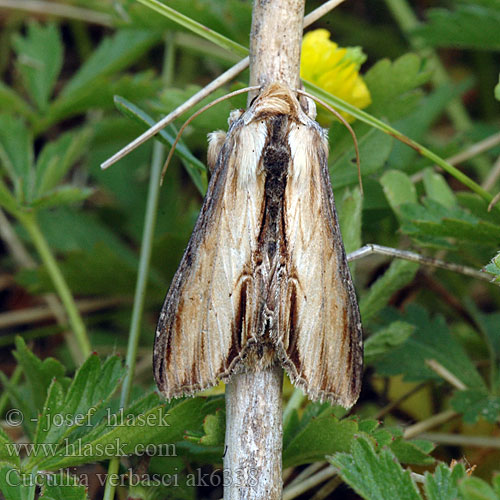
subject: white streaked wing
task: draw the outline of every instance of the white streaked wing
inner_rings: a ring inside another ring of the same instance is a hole
[[[349,273],[335,211],[327,166],[327,142],[318,126],[295,125],[289,135],[292,159],[285,195],[285,234],[288,251],[288,285],[284,290],[281,322],[284,326],[283,349],[284,364],[293,382],[304,389],[311,399],[322,399],[350,406],[356,401],[360,390],[362,356],[360,319],[354,290]]]
[[[192,236],[170,288],[160,315],[154,349],[154,373],[159,388],[167,398],[195,392],[214,385],[218,378],[228,376],[236,366],[241,356],[241,350],[252,333],[252,320],[253,288],[252,269],[248,267],[257,244],[264,196],[264,178],[257,171],[266,136],[266,124],[259,122],[233,128],[224,145]]]

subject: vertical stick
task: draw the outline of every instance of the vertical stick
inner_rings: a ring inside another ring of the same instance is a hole
[[[277,500],[282,498],[282,466],[281,462],[282,442],[282,368],[276,365],[263,370],[233,375],[226,389],[226,451],[224,460],[225,500]],[[254,0],[250,47],[250,85],[264,85],[275,81],[287,83],[291,88],[298,88],[300,80],[299,73],[304,7],[305,0]],[[249,94],[249,102],[255,96]]]

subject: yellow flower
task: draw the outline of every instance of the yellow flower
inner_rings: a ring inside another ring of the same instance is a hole
[[[366,57],[359,47],[347,48],[339,48],[337,44],[329,39],[331,35],[326,29],[317,29],[306,34],[303,39],[301,61],[301,77],[315,84],[330,93],[361,109],[367,107],[371,102],[371,97],[368,89],[358,71]],[[340,112],[348,121],[353,121],[354,117],[346,113]]]

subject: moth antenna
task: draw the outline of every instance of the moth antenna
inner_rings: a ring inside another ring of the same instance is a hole
[[[306,96],[320,104],[337,117],[348,130],[352,137],[354,145],[356,157],[356,161],[358,172],[358,180],[362,197],[364,193],[361,175],[359,150],[357,138],[352,128],[345,118],[337,111],[325,102],[322,100],[305,91],[296,88],[295,92],[302,95]]]
[[[206,105],[196,112],[189,118],[186,121],[182,126],[179,131],[168,155],[162,170],[161,175],[160,185],[162,185],[165,174],[174,152],[177,144],[179,141],[182,134],[185,129],[191,122],[195,118],[213,106],[225,100],[240,94],[255,90],[262,88],[259,86],[251,86],[245,88],[234,91],[221,97],[216,99],[210,103]]]

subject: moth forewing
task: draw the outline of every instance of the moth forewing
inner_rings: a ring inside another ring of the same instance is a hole
[[[207,388],[241,368],[255,369],[277,361],[285,366],[293,382],[302,387],[311,399],[326,399],[350,407],[359,395],[362,362],[361,327],[357,304],[338,225],[328,171],[326,133],[301,108],[298,100],[289,87],[274,83],[262,91],[247,111],[232,114],[228,135],[212,134],[209,149],[209,163],[215,164],[206,197],[192,236],[166,298],[159,320],[154,352],[154,370],[159,389],[169,398]]]

